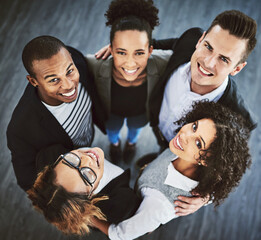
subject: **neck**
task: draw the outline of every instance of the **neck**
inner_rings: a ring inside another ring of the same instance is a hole
[[[192,92],[202,95],[204,95],[211,92],[220,86],[222,84],[218,85],[208,85],[204,86],[196,84],[196,83],[191,80],[191,82],[190,87]]]
[[[197,164],[193,164],[181,159],[182,158],[177,158],[176,160],[172,162],[172,163],[176,170],[185,176],[191,179],[196,180],[197,180],[197,176],[196,171],[198,167],[198,165]]]

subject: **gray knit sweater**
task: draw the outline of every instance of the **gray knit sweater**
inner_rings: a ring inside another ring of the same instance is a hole
[[[174,204],[173,200],[176,200],[179,195],[186,196],[191,196],[191,194],[187,191],[164,184],[165,181],[168,173],[168,167],[171,162],[176,158],[176,155],[171,152],[169,148],[162,153],[152,162],[145,168],[137,182],[138,190],[139,192],[142,187],[148,187],[156,189],[163,193],[168,199],[172,204]]]

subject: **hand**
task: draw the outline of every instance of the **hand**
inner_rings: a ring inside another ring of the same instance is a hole
[[[111,54],[110,49],[110,44],[107,45],[102,48],[97,52],[95,53],[95,57],[98,59],[102,58],[103,60],[107,59],[110,55]]]
[[[203,198],[202,198],[197,195],[193,195],[192,197],[178,196],[178,198],[179,200],[174,201],[174,204],[178,206],[175,207],[176,215],[181,216],[185,216],[191,214],[195,212],[199,209],[205,204],[209,201],[209,197]]]

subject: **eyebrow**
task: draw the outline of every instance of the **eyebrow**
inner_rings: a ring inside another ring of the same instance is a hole
[[[55,77],[58,75],[54,74],[50,74],[52,75],[47,75],[43,78],[46,79],[51,77]],[[73,64],[74,63],[70,63],[68,67],[67,66],[66,71],[70,70],[69,69]]]
[[[206,145],[204,140],[200,135],[200,138],[202,141],[204,145],[204,149]],[[199,121],[197,121],[198,126],[199,128]]]
[[[126,49],[120,48],[116,48],[116,50],[127,51]],[[134,51],[145,51],[145,49],[137,49]]]
[[[219,55],[224,58],[225,58],[229,61],[231,62],[231,59],[228,57],[221,54]],[[206,40],[204,41],[213,49],[214,49],[210,43]]]
[[[116,48],[116,50],[127,51],[126,49],[120,48]]]

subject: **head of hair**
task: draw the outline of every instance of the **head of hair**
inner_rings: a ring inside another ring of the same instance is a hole
[[[250,134],[243,118],[229,109],[217,103],[205,101],[195,102],[192,107],[192,110],[177,122],[178,124],[182,125],[206,118],[206,119],[210,119],[214,122],[216,130],[216,134],[214,139],[207,150],[200,150],[200,156],[198,160],[204,161],[206,165],[201,165],[197,167],[197,172],[199,183],[193,191],[197,192],[203,197],[210,196],[215,206],[219,205],[238,184],[241,178],[245,172],[246,168],[250,166],[251,162],[248,145],[248,142]]]
[[[214,26],[218,25],[223,29],[229,31],[229,35],[230,34],[240,39],[248,40],[247,41],[247,43],[246,48],[242,55],[241,60],[237,64],[245,62],[248,56],[254,48],[256,44],[256,37],[257,25],[255,20],[243,13],[237,10],[228,10],[230,11],[225,11],[216,16],[216,17],[212,22],[206,33],[206,34],[209,33]]]
[[[63,42],[56,38],[51,36],[40,36],[33,39],[29,42],[26,45],[23,50],[22,54],[22,58],[23,64],[25,68],[30,75],[35,78],[35,74],[33,70],[33,61],[36,60],[40,60],[49,59],[60,51],[61,47],[66,49],[66,47]]]
[[[99,201],[109,199],[105,196],[94,196],[88,199],[88,194],[76,193],[67,192],[63,187],[55,184],[56,174],[52,166],[46,166],[39,174],[32,188],[27,191],[28,197],[31,201],[36,210],[40,211],[45,217],[47,221],[54,225],[65,234],[75,234],[80,235],[85,234],[90,232],[89,226],[92,222],[92,217],[96,217],[101,220],[106,220],[106,218],[101,211],[95,204]]]
[[[110,37],[110,43],[112,44],[115,34],[118,31],[133,30],[137,30],[141,32],[145,31],[147,34],[150,46],[152,43],[152,31],[155,26],[159,25],[158,13],[158,9],[153,5],[153,0],[113,0],[110,4],[108,9],[105,14],[107,19],[106,26],[111,26]]]

